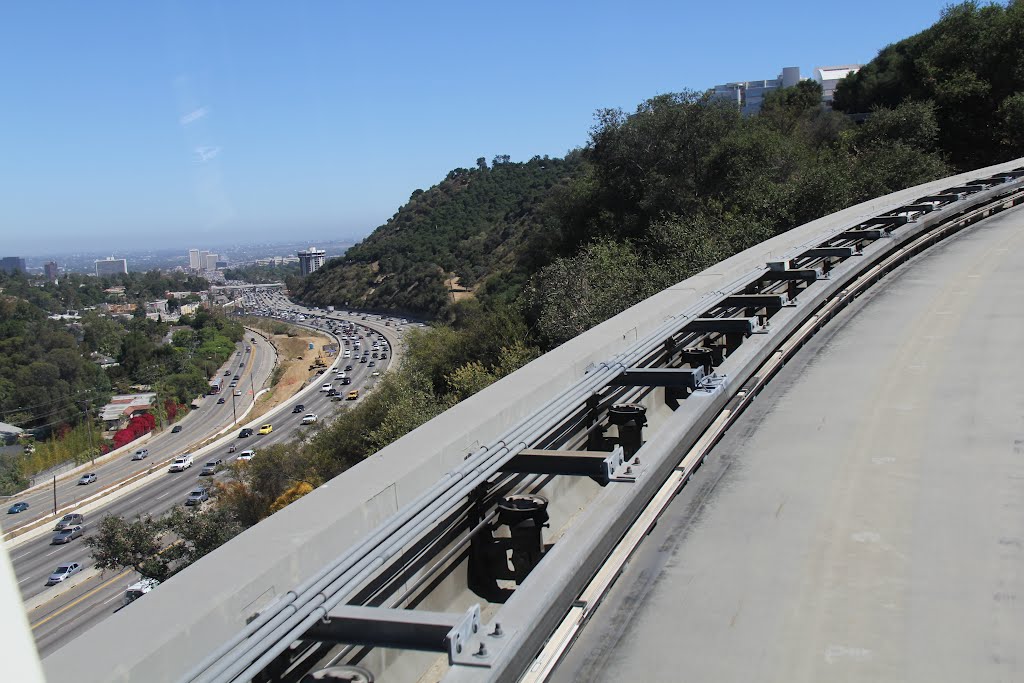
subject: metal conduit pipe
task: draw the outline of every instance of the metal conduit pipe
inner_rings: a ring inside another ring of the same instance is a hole
[[[688,318],[705,309],[711,303],[702,299],[683,312],[670,317],[658,328],[609,360],[599,364],[598,369],[589,373],[551,399],[530,418],[511,427],[489,447],[482,448],[457,469],[445,474],[432,486],[421,494],[393,519],[379,529],[356,548],[346,552],[347,559],[361,553],[365,555],[413,518],[421,514],[423,503],[435,502],[453,486],[457,485],[469,474],[479,470],[476,460],[485,458],[485,471],[493,458],[508,455],[506,441],[515,440],[538,419],[551,413],[562,410],[582,393],[588,394],[606,384],[613,376],[622,372],[636,357],[647,355],[659,345],[668,334],[678,332]],[[288,608],[301,597],[314,591],[312,597],[319,593],[322,585],[328,586],[356,562],[348,563],[343,561],[333,569],[329,566],[286,593],[231,639],[202,661],[187,674],[186,679],[211,680],[225,680],[218,675],[226,669],[221,660],[241,644],[249,641],[240,653],[235,653],[235,660],[263,641],[264,637],[254,638],[258,631],[273,629],[275,633],[283,619],[298,613],[286,614]],[[489,457],[487,453],[499,444],[503,447]],[[719,299],[727,295],[719,292],[711,299]],[[479,483],[480,479],[469,486],[470,490]],[[767,269],[754,269],[758,272]]]

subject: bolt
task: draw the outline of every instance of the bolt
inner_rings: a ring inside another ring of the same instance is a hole
[[[462,650],[462,647],[461,642],[457,642],[456,645],[455,650],[456,648],[456,653],[461,654]]]
[[[477,623],[473,623],[472,625],[472,629],[473,633],[477,633],[479,628],[479,626]]]
[[[633,465],[640,465],[640,459],[639,457],[635,457],[633,461]]]
[[[627,466],[625,469],[625,474],[627,474],[627,475],[632,473],[632,468],[631,466]]]
[[[488,652],[485,643],[480,643],[477,651],[474,656],[479,657],[488,657]]]
[[[489,635],[493,637],[502,637],[503,633],[500,623],[496,622],[493,630]]]

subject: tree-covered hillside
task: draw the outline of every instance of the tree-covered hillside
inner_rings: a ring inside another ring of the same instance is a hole
[[[977,168],[1024,155],[1024,2],[1014,1],[1007,5],[966,2],[948,7],[936,24],[918,34],[886,47],[857,74],[841,81],[835,96],[835,108],[848,112],[869,112],[878,107],[893,107],[906,100],[934,102],[939,129],[939,146],[955,165],[963,169]]]
[[[476,169],[455,168],[441,183],[427,190],[415,190],[406,205],[362,242],[350,249],[343,258],[329,260],[325,267],[305,280],[295,293],[299,298],[317,305],[335,304],[367,309],[389,309],[436,315],[449,303],[449,290],[454,279],[459,289],[473,289],[489,276],[495,278],[489,284],[491,291],[503,289],[502,277],[522,281],[535,265],[523,259],[533,255],[524,246],[544,227],[539,209],[551,190],[574,172],[579,162],[574,156],[566,160],[536,157],[524,163],[510,162],[507,156],[498,156],[489,167],[483,158],[478,159]]]

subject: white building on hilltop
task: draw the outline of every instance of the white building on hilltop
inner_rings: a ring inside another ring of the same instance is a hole
[[[853,65],[827,66],[815,67],[813,79],[820,84],[823,90],[822,101],[824,106],[831,109],[835,90],[838,82],[850,74],[857,73],[863,65],[857,64]]]
[[[799,67],[785,67],[776,79],[732,82],[715,86],[711,94],[712,99],[733,102],[744,117],[760,111],[765,95],[773,90],[797,85],[801,80]],[[859,70],[862,65],[844,65],[840,66],[815,67],[813,79],[823,87],[822,105],[827,108],[831,108],[835,88],[839,81],[846,76]]]

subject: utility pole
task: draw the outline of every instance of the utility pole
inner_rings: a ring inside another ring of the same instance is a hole
[[[87,404],[85,412],[86,414],[87,430],[89,442],[89,451],[93,466],[95,466],[95,451],[93,447],[92,426],[89,408]]]
[[[233,424],[237,424],[237,415],[235,397],[233,389],[232,392],[232,400],[233,420],[234,418]]]
[[[53,506],[54,514],[56,517],[57,511],[57,504],[56,481],[56,474],[53,477]]]

